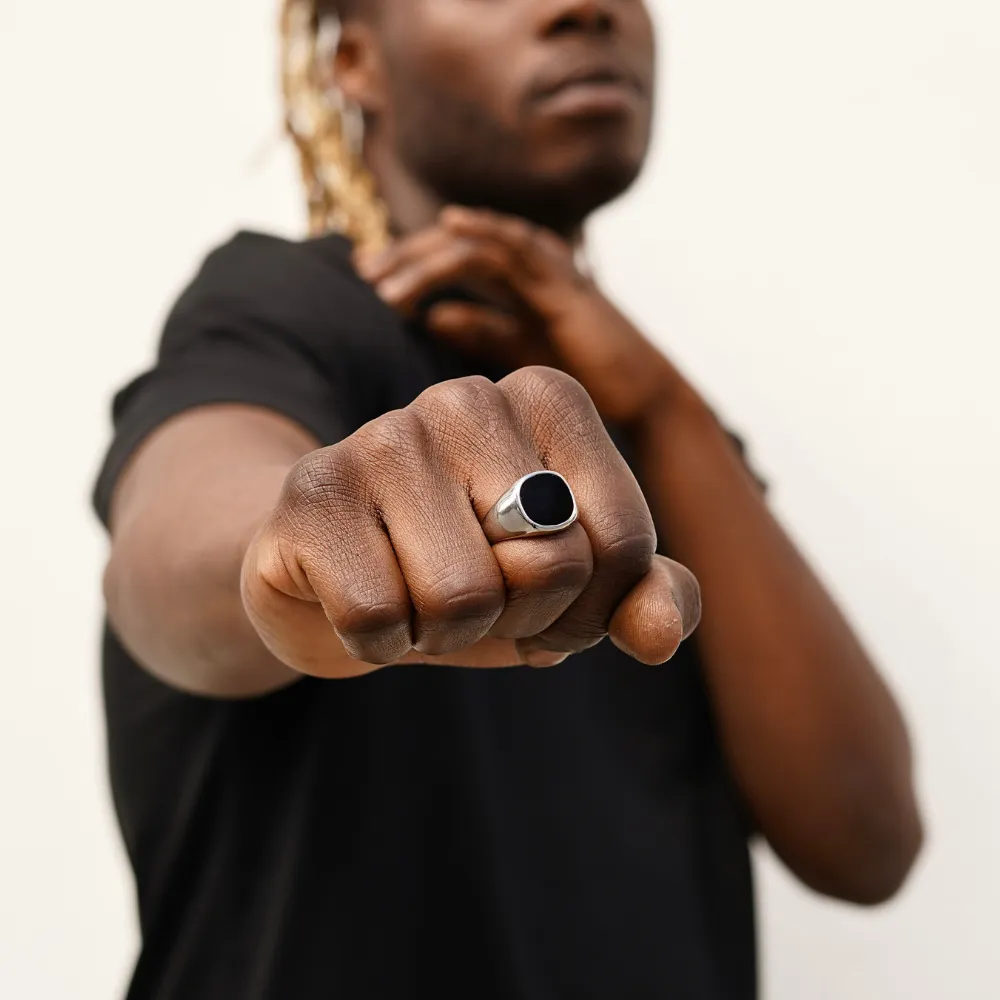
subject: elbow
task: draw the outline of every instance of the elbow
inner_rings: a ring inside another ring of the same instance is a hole
[[[843,900],[863,906],[877,906],[888,902],[900,892],[914,868],[923,846],[925,831],[913,781],[912,760],[907,740],[905,753],[900,753],[893,765],[885,765],[881,768],[868,765],[861,770],[866,777],[860,781],[856,770],[852,783],[854,794],[845,801],[845,842],[852,847],[846,852],[850,860],[849,878],[845,880],[844,891],[838,894]]]
[[[130,640],[144,633],[140,627],[144,617],[141,612],[144,605],[145,592],[143,576],[136,572],[136,565],[127,546],[116,540],[113,544],[102,575],[102,591],[106,615],[109,623],[119,638]]]
[[[864,865],[859,865],[861,877],[855,892],[848,900],[864,906],[877,906],[890,901],[904,886],[917,861],[924,843],[924,828],[916,803],[912,801],[905,807],[895,810],[896,814],[886,824],[887,828],[873,837]]]
[[[115,635],[137,662],[145,663],[151,630],[144,610],[147,605],[143,576],[138,573],[128,550],[115,541],[103,571],[102,586],[106,618]],[[169,613],[170,602],[163,602],[162,613]]]
[[[851,823],[846,824],[839,849],[827,853],[827,862],[820,871],[800,872],[800,877],[817,892],[860,906],[873,907],[887,903],[897,895],[904,886],[918,859],[924,842],[924,828],[916,802],[909,791],[893,803],[885,802],[868,808]]]
[[[924,837],[923,826],[915,811],[913,816],[906,819],[892,836],[880,838],[878,842],[867,844],[852,861],[840,884],[832,894],[842,900],[862,906],[871,907],[882,905],[894,898],[904,886],[920,854]]]
[[[248,623],[235,589],[224,585],[206,591],[202,586],[204,575],[196,558],[158,559],[153,573],[120,544],[114,545],[103,575],[103,591],[107,616],[116,636],[138,665],[167,686],[190,695],[227,700],[240,700],[268,695],[295,682],[302,676],[276,659],[265,647]]]

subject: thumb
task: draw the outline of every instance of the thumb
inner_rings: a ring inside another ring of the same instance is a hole
[[[681,642],[692,634],[700,621],[701,613],[700,587],[694,575],[684,566],[663,556],[656,556],[649,572],[625,597],[618,606],[609,625],[609,635],[613,643],[625,653],[646,664],[659,664],[671,659]]]

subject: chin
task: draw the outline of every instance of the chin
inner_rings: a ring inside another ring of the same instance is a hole
[[[641,174],[645,159],[645,149],[641,153],[606,147],[576,161],[562,165],[561,169],[548,175],[540,186],[542,195],[538,200],[539,212],[551,218],[535,220],[559,231],[568,232],[577,228],[594,212],[619,198],[631,188]]]
[[[614,200],[630,189],[640,176],[645,160],[644,154],[631,154],[618,150],[605,150],[581,163],[575,173],[575,184],[578,184],[582,192],[589,193],[597,208]]]
[[[443,202],[476,206],[521,217],[565,235],[574,234],[592,213],[623,195],[639,177],[645,160],[649,137],[642,128],[589,129],[587,134],[561,132],[560,137],[547,136],[545,142],[519,143],[491,157],[441,156],[439,151],[425,161],[422,176]]]

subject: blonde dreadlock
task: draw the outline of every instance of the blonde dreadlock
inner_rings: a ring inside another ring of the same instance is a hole
[[[286,129],[298,149],[303,180],[307,196],[310,234],[319,235],[332,231],[343,233],[359,247],[378,249],[388,243],[389,223],[386,207],[377,194],[374,179],[363,163],[360,148],[352,148],[349,124],[339,95],[324,81],[321,62],[320,37],[327,15],[317,10],[318,0],[283,0],[281,23],[282,49],[282,81]]]

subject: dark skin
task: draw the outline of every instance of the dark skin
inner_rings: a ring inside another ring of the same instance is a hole
[[[458,285],[475,292],[480,306],[442,304],[425,317],[430,328],[470,352],[499,353],[517,371],[497,385],[474,377],[433,387],[403,410],[387,413],[330,449],[277,413],[245,406],[205,406],[172,419],[146,439],[118,483],[111,510],[113,546],[104,582],[109,617],[137,661],[175,687],[226,698],[270,692],[307,674],[338,679],[409,661],[465,666],[549,665],[607,638],[644,663],[663,664],[700,620],[699,579],[706,609],[697,639],[724,749],[761,832],[807,885],[864,904],[886,899],[900,886],[918,851],[922,832],[913,794],[909,743],[898,709],[847,624],[763,502],[759,489],[709,409],[674,367],[573,263],[573,247],[590,212],[625,191],[641,170],[650,135],[655,47],[648,12],[638,0],[373,0],[352,5],[335,63],[338,83],[366,114],[366,157],[394,219],[395,240],[383,257],[358,259],[358,268],[391,306],[410,316],[429,292]],[[516,477],[548,465],[564,473],[576,492],[582,520],[559,536],[501,541],[485,536],[479,519]],[[638,484],[609,440],[601,418],[621,425],[636,445]],[[657,527],[683,565],[655,554]],[[582,72],[590,83],[552,89]]]
[[[650,142],[655,74],[655,41],[647,8],[640,0],[566,3],[549,0],[356,0],[351,6],[361,12],[346,21],[334,71],[341,90],[361,108],[367,123],[366,158],[400,232],[412,232],[432,224],[445,204],[479,205],[541,223],[569,238],[592,212],[623,192],[638,176]],[[581,105],[581,90],[551,93],[567,79],[581,74],[605,79],[604,106]]]
[[[643,663],[658,664],[669,659],[700,619],[698,585],[688,569],[655,553],[656,533],[647,503],[634,477],[610,441],[594,403],[576,380],[551,367],[522,367],[497,385],[475,377],[433,387],[404,409],[386,413],[332,448],[321,448],[307,432],[272,411],[219,405],[188,411],[165,423],[140,446],[118,482],[111,506],[112,554],[104,579],[110,619],[129,650],[149,671],[177,687],[212,696],[233,697],[269,692],[307,674],[333,679],[354,676],[394,663],[430,662],[468,667],[551,666],[607,637]],[[566,475],[580,503],[580,522],[555,536],[507,540],[489,537],[480,522],[497,498],[521,475],[551,466]],[[625,180],[616,156],[595,160],[567,186],[562,159],[542,158],[524,177],[520,190],[558,205],[564,219],[598,203]],[[479,114],[479,105],[454,92],[448,107],[463,105],[462,128],[478,128],[504,146],[511,171],[536,142]],[[348,18],[339,64],[354,62],[356,80],[376,72],[378,21]],[[455,0],[391,9],[351,5],[383,14],[405,34],[421,24],[397,18],[398,13],[430,15],[421,30],[438,38],[456,10]],[[553,66],[544,49],[530,60],[533,93],[580,65],[581,51]],[[405,144],[419,163],[431,148],[410,115]],[[463,2],[486,11],[495,30],[498,5]],[[412,189],[414,174],[396,169],[396,180]],[[392,120],[385,102],[379,117],[385,131]],[[639,103],[637,84],[630,84],[628,102]],[[427,201],[416,196],[403,202],[412,208]],[[494,176],[497,192],[506,172]]]
[[[705,402],[667,359],[574,264],[573,250],[589,212],[626,190],[638,174],[649,144],[655,47],[649,14],[641,0],[509,0],[492,4],[453,0],[385,0],[347,23],[336,66],[340,87],[366,112],[366,156],[397,226],[396,240],[383,254],[357,257],[359,270],[389,305],[411,318],[429,294],[462,285],[482,303],[441,302],[422,318],[430,329],[466,351],[499,357],[509,364],[549,364],[581,381],[604,419],[627,429],[637,449],[640,479],[657,525],[701,584],[705,610],[697,638],[725,749],[759,828],[793,871],[819,892],[863,903],[880,902],[898,890],[920,849],[922,831],[912,783],[910,745],[900,713],[876,669],[834,603],[767,508],[756,485]],[[560,105],[539,96],[554,82],[589,65],[596,76],[621,77],[622,94],[568,96]],[[561,649],[558,630],[532,639],[539,648]]]

